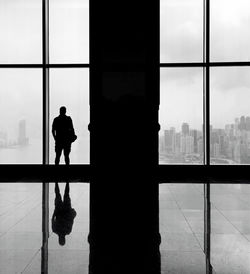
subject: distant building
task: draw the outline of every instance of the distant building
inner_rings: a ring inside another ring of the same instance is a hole
[[[198,155],[199,153],[202,157],[203,153],[204,147],[203,141],[203,139],[201,136],[198,140]]]
[[[190,136],[192,136],[194,141],[193,147],[194,153],[198,153],[198,131],[196,130],[190,130]]]
[[[183,136],[188,135],[189,135],[189,124],[187,123],[183,123],[182,126],[182,135],[185,135]]]
[[[27,145],[29,141],[29,140],[26,135],[26,120],[21,120],[19,121],[18,134],[18,145],[22,145],[20,146]]]
[[[171,127],[170,130],[165,130],[164,133],[164,137],[165,149],[166,153],[175,153],[175,128],[173,127]]]
[[[241,116],[240,119],[239,129],[242,130],[246,130],[246,120],[245,116]]]
[[[218,158],[220,158],[220,145],[217,143],[215,143],[213,147],[213,157]]]
[[[175,152],[176,154],[180,154],[181,144],[181,134],[180,133],[176,133],[175,138]]]
[[[250,131],[250,118],[248,115],[246,118],[246,130],[249,131]]]
[[[181,145],[180,152],[184,154],[190,154],[194,153],[194,140],[193,136],[181,136]]]
[[[4,147],[7,146],[7,133],[2,131],[0,131],[0,147]]]

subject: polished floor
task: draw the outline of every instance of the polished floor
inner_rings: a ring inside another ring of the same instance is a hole
[[[87,241],[89,221],[89,185],[82,183],[70,183],[70,190],[71,205],[76,211],[71,233],[66,236],[66,241],[64,245],[60,245],[58,235],[52,231],[52,217],[55,207],[55,184],[51,182],[49,190],[49,208],[48,245],[45,250],[41,248],[43,240],[42,227],[42,183],[0,183],[0,273],[6,274],[21,273],[41,273],[41,267],[46,267],[49,274],[60,273],[75,273],[88,274],[88,263],[89,249]],[[161,249],[162,274],[201,274],[206,273],[205,265],[204,244],[204,209],[203,186],[194,184],[190,185],[184,184],[165,184],[160,186],[160,229],[162,238]],[[218,185],[211,185],[211,262],[214,274],[236,274],[250,273],[250,185]],[[64,193],[65,183],[59,183],[62,198]]]
[[[170,185],[160,185],[160,226],[162,238],[161,250],[162,258],[162,273],[183,273],[196,274],[206,273],[205,268],[205,257],[203,252],[204,244],[204,212],[203,185],[170,184]],[[222,274],[246,274],[250,272],[250,185],[226,185],[219,184],[215,185],[211,185],[211,264],[213,268],[213,273]]]
[[[70,191],[71,205],[75,210],[77,214],[74,220],[72,231],[69,235],[66,235],[66,240],[65,245],[61,246],[58,240],[58,235],[52,231],[51,221],[55,206],[55,200],[54,183],[50,184],[49,193],[49,236],[47,252],[47,256],[42,253],[41,249],[43,237],[42,232],[42,184],[38,183],[14,183],[10,184],[0,184],[0,274],[28,273],[32,274],[41,273],[41,265],[47,265],[47,273],[79,273],[83,274],[88,273],[88,261],[89,249],[87,241],[89,227],[89,184],[75,183],[70,184]],[[59,185],[62,198],[64,193],[65,184],[61,183]]]

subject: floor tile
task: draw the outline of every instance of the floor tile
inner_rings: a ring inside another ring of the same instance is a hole
[[[165,251],[167,252],[162,251],[161,253],[162,263],[162,274],[204,274],[206,273],[205,268],[205,257],[203,252],[185,252]]]
[[[193,234],[189,233],[162,233],[161,236],[161,247],[160,245],[161,250],[172,251],[186,251],[184,252],[191,251],[201,251],[201,249],[200,245],[198,241]]]

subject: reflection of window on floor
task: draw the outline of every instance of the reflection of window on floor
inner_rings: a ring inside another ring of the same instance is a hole
[[[49,271],[45,273],[87,273],[88,267],[89,246],[87,241],[87,237],[89,232],[89,185],[85,183],[69,183],[69,195],[71,202],[71,206],[75,212],[72,225],[70,225],[69,201],[65,198],[66,204],[62,210],[62,205],[58,205],[59,197],[55,195],[55,183],[48,183],[49,191],[45,200],[42,200],[42,183],[2,183],[0,190],[1,201],[0,206],[0,253],[1,271],[4,273],[41,273],[41,267]],[[64,245],[59,244],[55,226],[60,226],[61,233],[66,235]],[[57,208],[56,214],[58,218],[57,223],[54,219],[54,233],[52,227],[52,217],[55,212],[55,198],[57,198]],[[66,183],[59,183],[60,194],[63,202]],[[45,232],[42,228],[43,221],[47,222],[44,226],[48,228],[48,239],[46,239]],[[63,219],[59,217],[64,208]],[[45,205],[47,199],[48,207]]]
[[[203,184],[161,184],[160,189],[160,231],[162,239],[161,248],[162,267],[163,273],[211,273],[206,271],[206,264],[204,250],[204,227],[205,223],[204,214],[204,205]],[[250,185],[244,184],[211,184],[211,232],[210,236],[211,252],[211,264],[215,273],[250,273],[250,268],[248,262],[250,247],[250,240],[249,236],[250,230],[249,222],[250,210]]]
[[[206,273],[206,266],[203,240],[204,242],[204,208],[203,185],[189,184],[161,184],[159,188],[160,197],[159,201],[160,205],[160,231],[162,240],[160,248],[161,250],[161,264],[163,273]]]

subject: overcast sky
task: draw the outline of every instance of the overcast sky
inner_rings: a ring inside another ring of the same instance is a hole
[[[0,63],[40,63],[42,58],[41,51],[41,0],[0,0]],[[203,0],[161,0],[161,62],[202,62]],[[89,44],[88,35],[88,0],[50,0],[50,62],[63,63],[88,62],[88,50]],[[211,60],[218,61],[235,61],[250,60],[250,0],[211,0]],[[180,128],[182,122],[188,122],[191,127],[199,129],[202,123],[202,69],[161,69],[161,96],[160,119],[163,128],[173,126]],[[0,126],[5,129],[11,124],[13,119],[27,115],[31,117],[31,125],[41,119],[41,70],[28,70],[0,69],[1,84],[0,91],[0,117],[9,117],[9,122],[5,119],[0,119]],[[243,115],[250,115],[250,68],[217,68],[211,69],[211,122],[216,127],[223,127],[227,123],[233,123],[235,117]],[[81,70],[73,70],[68,74],[59,70],[51,73],[51,118],[57,112],[59,100],[57,106],[54,102],[56,95],[73,109],[73,105],[81,103],[88,106],[88,74]],[[80,100],[75,99],[80,95],[81,88],[85,90]],[[88,114],[84,114],[87,125]],[[84,106],[84,112],[89,110]],[[72,113],[78,111],[72,109]]]
[[[17,137],[18,125],[19,119],[26,119],[27,123],[27,130],[29,137],[37,137],[41,138],[42,114],[42,73],[40,69],[0,69],[0,129],[8,133],[8,137],[15,140]],[[42,19],[41,14],[42,0],[0,0],[0,63],[41,63],[42,57]],[[89,18],[88,13],[88,0],[50,0],[50,63],[88,63],[89,42],[88,23]],[[50,115],[51,121],[58,114],[60,105],[66,105],[68,109],[68,113],[73,119],[78,132],[82,128],[86,129],[81,134],[88,134],[87,126],[89,122],[89,92],[88,69],[52,69],[50,75]]]
[[[203,20],[202,16],[203,0],[161,0],[161,62],[198,62],[202,61],[202,40]],[[211,61],[250,61],[250,0],[211,0]],[[163,129],[173,126],[179,129],[182,122],[188,122],[192,128],[201,128],[202,120],[202,69],[174,69],[174,73],[168,69],[161,68],[161,95],[160,122]],[[215,127],[224,128],[225,124],[234,122],[235,117],[243,115],[250,115],[250,68],[211,68],[211,124]]]

